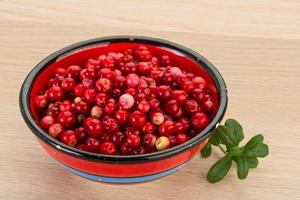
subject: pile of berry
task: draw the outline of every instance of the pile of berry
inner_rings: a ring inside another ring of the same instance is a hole
[[[154,56],[146,46],[140,46],[135,49],[128,49],[120,53],[111,52],[106,55],[101,55],[96,59],[89,59],[84,66],[73,65],[66,68],[57,68],[48,82],[46,90],[34,98],[34,104],[41,118],[38,124],[52,137],[68,145],[84,151],[105,154],[116,154],[127,155],[142,154],[160,151],[185,142],[207,126],[212,113],[215,108],[210,91],[207,87],[207,81],[202,77],[187,73],[178,68],[167,55]]]

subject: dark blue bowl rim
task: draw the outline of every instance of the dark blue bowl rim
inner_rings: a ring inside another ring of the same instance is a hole
[[[108,163],[137,163],[164,159],[171,157],[188,150],[202,142],[209,137],[210,133],[221,121],[226,111],[228,102],[227,91],[225,81],[217,69],[206,59],[198,53],[186,47],[163,39],[141,36],[134,36],[123,35],[119,36],[115,36],[101,37],[80,42],[70,45],[55,52],[45,58],[33,68],[24,81],[20,91],[19,100],[20,111],[27,125],[35,135],[49,146],[59,151],[74,157],[92,161]],[[50,64],[54,62],[61,57],[80,49],[86,48],[93,45],[112,43],[118,43],[120,42],[139,43],[159,46],[167,48],[171,50],[176,51],[184,55],[198,63],[209,73],[216,85],[219,95],[219,108],[213,119],[206,128],[190,140],[182,144],[163,151],[146,154],[136,155],[108,155],[85,152],[66,145],[56,140],[50,136],[43,130],[41,129],[35,121],[30,111],[29,100],[32,87],[32,84],[37,76]]]

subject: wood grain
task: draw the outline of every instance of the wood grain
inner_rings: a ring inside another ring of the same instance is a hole
[[[221,1],[215,0],[207,1],[203,0],[129,1],[94,1],[72,0],[57,1],[19,0],[0,0],[0,89],[1,93],[0,116],[0,192],[0,199],[40,199],[129,199],[133,200],[140,199],[204,199],[300,199],[300,147],[300,103],[300,1],[263,0],[241,1],[235,0]],[[59,167],[39,146],[20,116],[18,105],[18,93],[22,82],[30,69],[51,52],[75,42],[101,36],[123,34],[145,35],[167,39],[187,46],[201,53],[218,67],[226,80],[229,92],[229,106],[226,116],[240,119],[245,128],[248,137],[257,132],[265,133],[266,142],[270,145],[270,157],[261,160],[258,169],[251,171],[247,181],[237,181],[234,167],[224,181],[213,185],[205,181],[206,171],[221,154],[217,152],[209,159],[196,158],[186,167],[174,174],[153,182],[131,185],[113,185],[97,183],[80,178]]]

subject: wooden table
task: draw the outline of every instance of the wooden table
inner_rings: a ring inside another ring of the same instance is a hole
[[[128,199],[132,200],[149,199],[244,199],[300,199],[300,114],[300,1],[263,0],[241,1],[234,0],[224,1],[211,0],[191,1],[176,0],[158,1],[99,1],[67,0],[63,1],[13,0],[1,0],[0,5],[0,89],[1,93],[0,114],[0,199],[6,200],[61,199]],[[156,181],[143,184],[129,185],[113,185],[97,183],[80,178],[63,169],[43,151],[21,118],[18,105],[18,95],[21,84],[27,74],[39,61],[52,52],[74,42],[101,36],[128,34],[145,35],[167,39],[182,44],[199,52],[217,66],[227,82],[229,93],[229,104],[226,116],[239,119],[244,126],[248,138],[255,133],[264,133],[266,140],[270,147],[270,157],[261,160],[258,168],[251,171],[249,177],[244,182],[236,179],[235,165],[225,180],[217,184],[210,184],[205,180],[206,172],[216,159],[221,156],[217,149],[210,159],[202,159],[197,156],[190,164],[174,174]]]

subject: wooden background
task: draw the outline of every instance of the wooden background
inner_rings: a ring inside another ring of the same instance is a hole
[[[62,1],[18,0],[0,0],[0,114],[0,199],[6,200],[79,199],[128,199],[132,200],[165,199],[171,200],[180,199],[247,199],[300,199],[300,103],[300,1],[284,0],[261,0],[243,1],[231,0],[223,1],[213,0],[189,1],[177,0],[125,1],[115,0],[100,1],[66,0]],[[229,104],[226,116],[239,119],[244,126],[248,138],[255,133],[264,133],[266,140],[270,147],[270,157],[261,160],[258,169],[252,170],[247,180],[243,181],[236,180],[235,165],[225,180],[217,184],[209,184],[205,179],[206,171],[220,155],[218,149],[210,159],[196,158],[187,166],[176,173],[162,179],[144,184],[128,185],[108,185],[89,181],[74,175],[58,166],[40,147],[20,116],[18,105],[18,93],[22,82],[27,74],[39,61],[52,52],[72,43],[96,37],[122,34],[132,34],[159,37],[179,43],[198,51],[218,67],[227,82],[229,93]]]

